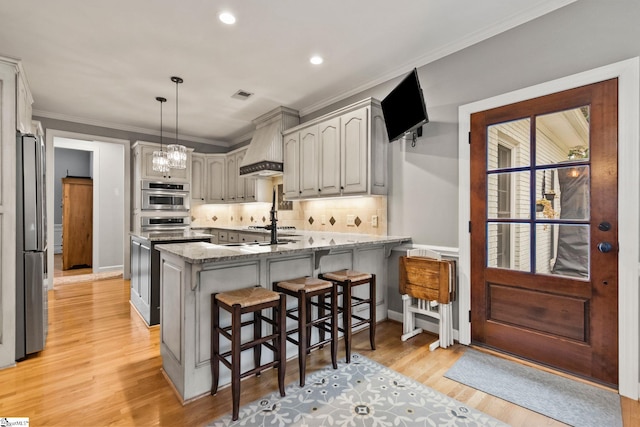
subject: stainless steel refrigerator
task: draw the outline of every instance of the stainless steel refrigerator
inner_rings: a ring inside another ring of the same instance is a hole
[[[44,348],[47,331],[48,319],[47,290],[45,286],[47,238],[46,225],[45,167],[46,162],[44,141],[32,135],[17,133],[17,178],[16,182],[17,192],[16,233],[17,239],[16,293],[16,360],[23,359],[26,355],[40,351]]]

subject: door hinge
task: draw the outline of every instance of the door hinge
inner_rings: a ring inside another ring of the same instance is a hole
[[[468,232],[471,233],[471,221],[469,221],[468,224]]]
[[[471,142],[471,132],[468,132],[468,144],[472,143]]]
[[[468,319],[469,323],[471,323],[471,310],[469,310],[468,315],[469,316]]]

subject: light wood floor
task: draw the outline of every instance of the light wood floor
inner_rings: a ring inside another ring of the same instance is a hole
[[[217,396],[207,396],[185,406],[181,405],[161,372],[161,359],[159,349],[159,327],[147,328],[128,303],[129,281],[113,279],[88,283],[60,285],[50,292],[49,333],[45,350],[12,367],[0,371],[0,417],[29,417],[32,426],[196,426],[205,424],[229,412],[231,408],[229,388],[220,390]],[[447,379],[442,376],[465,350],[463,346],[455,345],[448,349],[429,352],[428,345],[435,337],[422,334],[404,343],[400,341],[401,325],[387,320],[377,326],[377,351],[369,350],[367,334],[356,334],[353,350],[503,421],[514,426],[561,426],[558,422]],[[278,388],[273,371],[267,371],[259,378],[248,378],[242,385],[242,405]],[[623,398],[623,418],[626,427],[640,425],[640,404]],[[308,359],[308,371],[317,370],[329,364],[330,358],[327,349],[312,353]],[[287,384],[297,381],[297,364],[295,360],[287,364]]]
[[[93,271],[91,267],[84,268],[80,268],[65,270],[62,269],[63,262],[62,259],[62,254],[54,254],[54,278],[91,274]]]

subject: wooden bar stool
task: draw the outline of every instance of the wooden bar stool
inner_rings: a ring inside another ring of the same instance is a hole
[[[274,290],[293,297],[297,299],[297,306],[286,311],[286,316],[299,322],[297,328],[286,332],[286,339],[298,346],[298,357],[300,376],[300,386],[305,386],[306,356],[312,349],[323,346],[329,342],[331,346],[331,356],[333,368],[337,370],[337,342],[338,336],[337,313],[337,287],[335,283],[311,277],[303,277],[273,283]],[[319,333],[319,340],[311,346],[311,336],[313,327],[317,328]],[[317,316],[314,320],[312,313],[312,307],[318,307]],[[290,336],[296,333],[299,335],[297,340]],[[325,332],[329,332],[329,338],[325,340]],[[330,314],[325,314],[327,309]],[[326,303],[329,297],[330,302]],[[312,300],[317,297],[316,301]]]
[[[263,370],[273,367],[278,367],[278,383],[281,396],[285,396],[284,382],[286,362],[286,336],[285,332],[286,320],[286,296],[261,287],[253,287],[226,292],[212,294],[211,343],[212,396],[217,393],[219,377],[219,361],[231,370],[231,383],[233,406],[233,421],[237,420],[239,413],[240,391],[240,379],[254,374],[259,375]],[[241,373],[241,352],[253,348],[254,369]],[[274,356],[272,361],[261,365],[261,350],[263,345],[272,351]],[[231,314],[231,326],[220,327],[220,308],[225,310]],[[243,343],[241,339],[241,331],[243,327],[253,325],[253,339]],[[220,354],[220,334],[231,342],[231,350]],[[272,333],[262,337],[262,320],[273,326]],[[242,321],[242,314],[253,313],[252,320]],[[261,310],[272,309],[271,317],[263,315]]]
[[[336,284],[340,287],[339,292],[342,296],[342,304],[338,311],[343,312],[343,327],[339,329],[344,335],[346,354],[346,362],[350,364],[351,354],[352,330],[366,324],[369,324],[369,337],[372,350],[375,350],[376,308],[376,278],[375,274],[365,273],[347,269],[338,271],[319,274],[319,279],[328,280]],[[353,288],[365,284],[369,284],[369,298],[364,298],[358,297],[353,295]],[[365,304],[369,304],[369,318],[364,318],[353,313],[353,308]],[[353,323],[353,319],[356,319],[357,323]]]

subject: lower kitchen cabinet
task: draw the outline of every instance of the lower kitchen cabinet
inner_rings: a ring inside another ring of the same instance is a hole
[[[130,299],[131,303],[149,326],[158,325],[160,321],[160,253],[155,247],[155,245],[176,243],[199,242],[209,242],[210,238],[204,238],[177,240],[152,240],[137,236],[131,236],[131,266]]]

